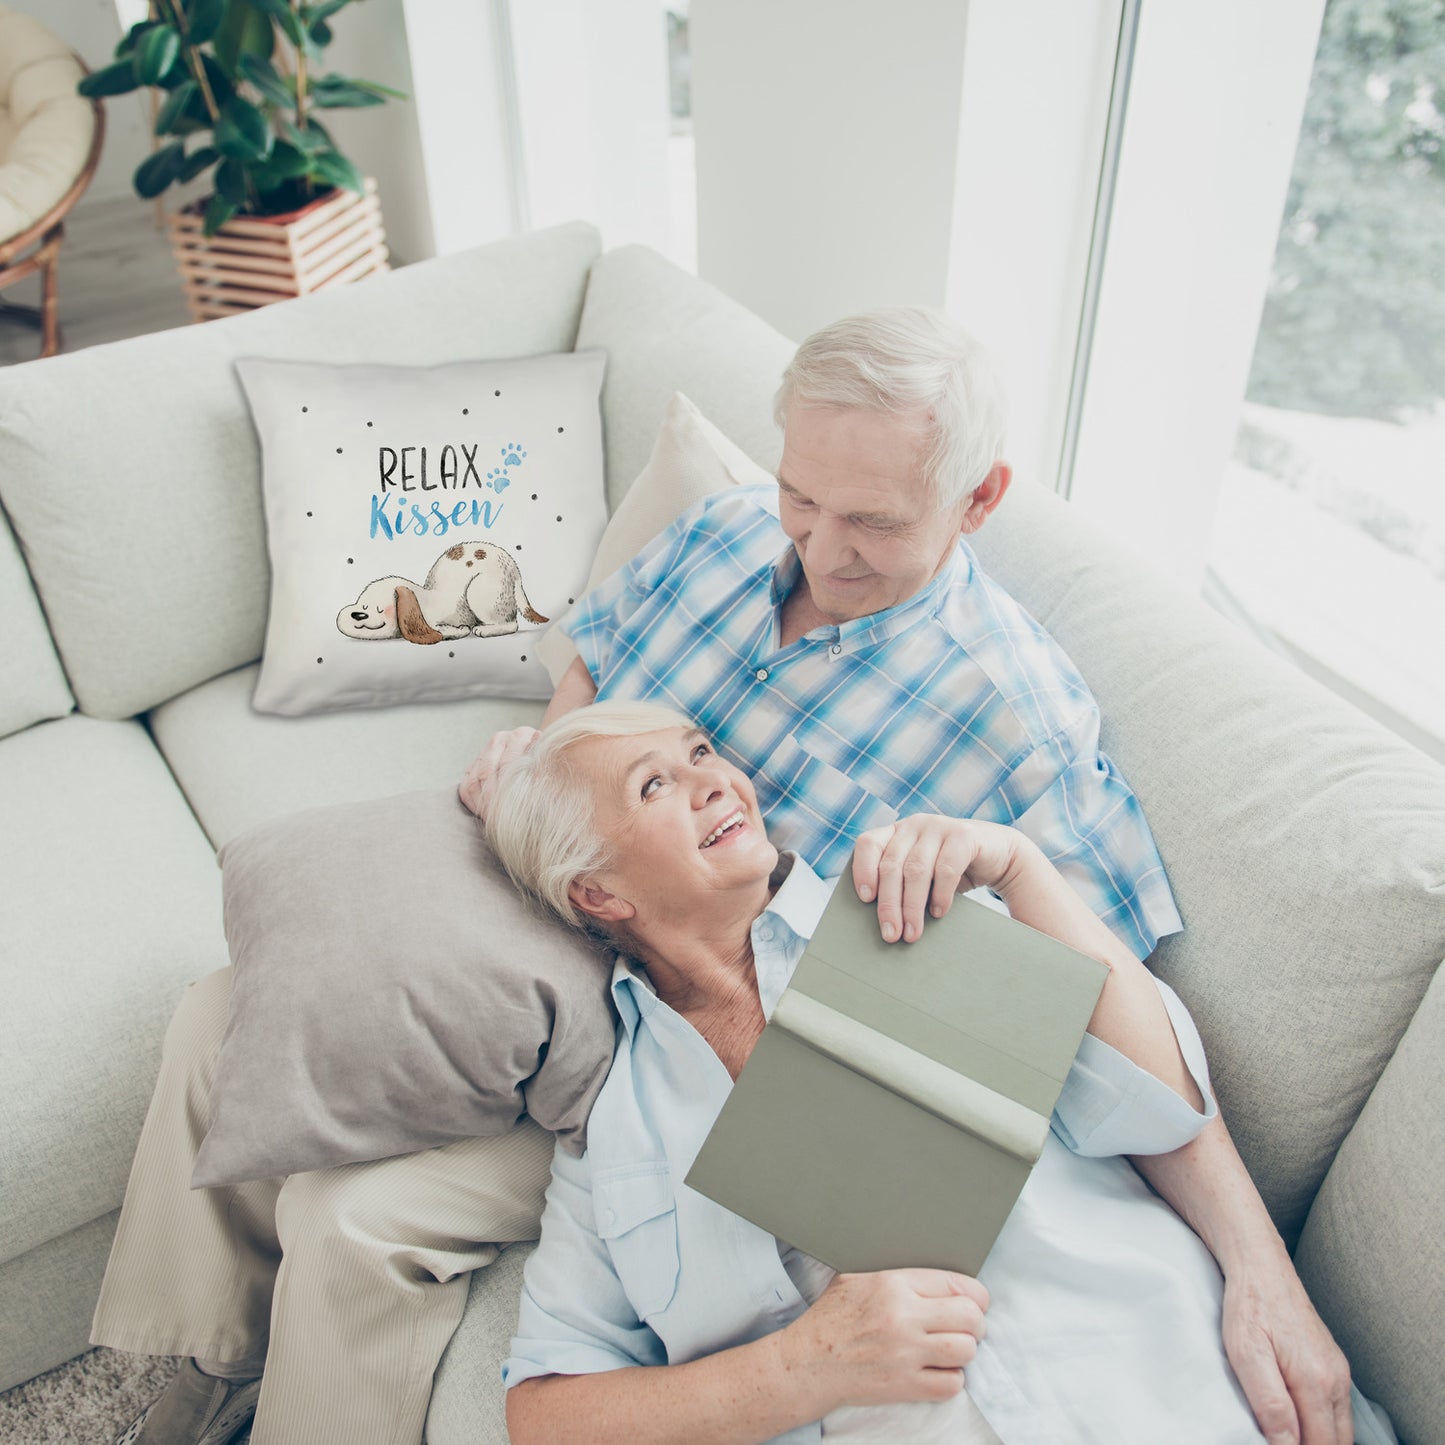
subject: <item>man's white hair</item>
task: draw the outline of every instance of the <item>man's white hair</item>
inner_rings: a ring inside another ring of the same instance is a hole
[[[864,409],[926,416],[924,480],[937,507],[949,507],[973,492],[1003,455],[1006,413],[1003,391],[987,352],[976,340],[939,313],[911,306],[847,317],[805,338],[785,372],[774,403],[775,421],[785,427],[788,412],[795,407]]]
[[[486,822],[487,838],[515,885],[572,925],[606,936],[569,898],[569,886],[607,866],[611,853],[596,827],[594,790],[568,761],[568,753],[576,744],[593,737],[635,736],[679,727],[691,729],[695,724],[669,707],[647,701],[610,701],[585,706],[563,716],[546,728],[525,753],[499,770]]]

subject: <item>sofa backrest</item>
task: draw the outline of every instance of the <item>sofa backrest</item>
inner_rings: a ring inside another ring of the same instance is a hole
[[[0,381],[0,498],[14,523],[75,697],[83,711],[105,719],[127,717],[256,658],[261,651],[269,591],[257,439],[231,362],[238,356],[419,365],[567,350],[574,343],[589,266],[600,246],[592,227],[575,224],[479,249],[240,317],[100,347],[8,369]]]
[[[27,569],[7,519],[0,512],[0,616],[5,617],[5,644],[0,650],[0,738],[42,721],[64,716],[75,706]]]
[[[1279,659],[1126,552],[1062,500],[1040,488],[1019,485],[976,537],[980,562],[1048,628],[1078,665],[1102,708],[1102,747],[1120,765],[1144,806],[1184,920],[1184,932],[1162,942],[1150,963],[1188,1002],[1204,1036],[1222,1111],[1281,1231],[1292,1244],[1337,1150],[1365,1103],[1445,954],[1445,891],[1440,888],[1441,839],[1445,836],[1445,770]]]

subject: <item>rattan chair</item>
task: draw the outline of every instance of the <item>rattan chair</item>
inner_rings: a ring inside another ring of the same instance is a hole
[[[43,357],[56,354],[60,345],[57,293],[59,251],[64,237],[63,220],[90,183],[97,167],[104,133],[102,105],[79,96],[75,88],[86,69],[58,38],[32,17],[0,6],[0,291],[38,272],[42,277],[39,307],[0,303],[0,316],[18,317],[40,325]]]

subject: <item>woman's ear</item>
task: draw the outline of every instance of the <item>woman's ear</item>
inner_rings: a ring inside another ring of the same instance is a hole
[[[569,899],[579,911],[602,922],[619,922],[631,918],[636,913],[633,905],[593,881],[575,880],[568,888]]]

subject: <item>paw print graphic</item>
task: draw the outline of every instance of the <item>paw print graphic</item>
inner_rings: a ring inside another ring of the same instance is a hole
[[[502,467],[487,473],[486,481],[488,487],[500,494],[510,485],[510,478]]]
[[[518,443],[510,443],[503,446],[501,453],[503,460],[503,466],[508,469],[520,466],[528,454]]]

